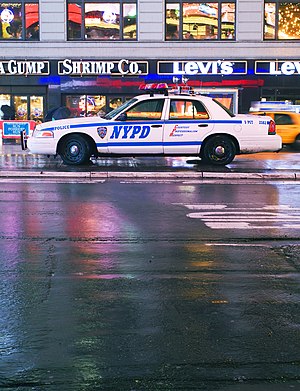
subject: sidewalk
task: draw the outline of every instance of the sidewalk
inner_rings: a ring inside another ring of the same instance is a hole
[[[225,167],[211,166],[203,164],[200,159],[193,157],[146,157],[130,158],[126,157],[102,158],[92,161],[90,165],[78,166],[70,166],[64,165],[60,157],[49,157],[42,155],[34,155],[22,150],[20,145],[4,144],[0,146],[0,178],[9,177],[33,177],[37,178],[62,177],[93,179],[102,178],[144,178],[195,179],[253,179],[274,180],[278,179],[296,181],[300,180],[300,153],[284,149],[278,153],[265,153],[237,156],[231,164]]]

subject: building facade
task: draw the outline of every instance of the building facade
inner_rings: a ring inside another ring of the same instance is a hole
[[[262,0],[224,0],[200,1],[190,0],[20,0],[16,3],[0,2],[1,37],[0,80],[0,106],[3,118],[6,106],[11,107],[16,119],[44,119],[47,112],[54,107],[67,106],[74,116],[91,115],[101,115],[127,99],[139,93],[138,88],[140,84],[154,82],[166,82],[170,84],[186,80],[198,92],[217,97],[235,112],[248,112],[252,102],[262,99],[276,101],[289,100],[296,104],[300,102],[300,60],[299,56],[300,40],[300,1]]]

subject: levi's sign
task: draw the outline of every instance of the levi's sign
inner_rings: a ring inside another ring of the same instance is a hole
[[[157,65],[157,73],[161,75],[224,75],[247,74],[247,61],[225,61],[221,60],[213,61],[200,61],[196,60],[194,61],[177,61],[173,62],[165,61],[159,61]]]
[[[300,61],[296,61],[290,60],[288,61],[279,60],[275,61],[256,61],[255,64],[255,74],[281,75],[285,75],[287,76],[300,74]]]
[[[138,75],[148,75],[148,61],[131,61],[124,59],[117,61],[82,61],[66,59],[58,62],[58,74],[61,75],[86,76],[111,75],[133,76]]]
[[[20,75],[24,76],[33,75],[49,75],[50,72],[49,63],[48,61],[28,61],[12,60],[7,61],[0,61],[0,75],[12,75],[16,76]]]

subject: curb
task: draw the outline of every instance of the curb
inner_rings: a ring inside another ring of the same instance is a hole
[[[198,172],[191,172],[187,171],[175,172],[118,172],[114,171],[96,172],[92,171],[84,172],[66,172],[44,171],[0,171],[0,178],[34,178],[39,179],[56,178],[84,179],[93,181],[99,179],[170,179],[174,180],[183,179],[185,180],[190,179],[196,180],[203,179],[221,179],[226,181],[233,180],[285,180],[296,181],[300,180],[300,173],[291,172],[257,173],[259,172],[248,173],[240,172],[242,173]]]

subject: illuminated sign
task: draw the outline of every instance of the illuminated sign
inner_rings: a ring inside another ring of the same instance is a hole
[[[47,61],[27,61],[13,60],[8,61],[0,61],[0,75],[14,75],[12,76],[20,75],[24,76],[33,75],[49,75],[50,71],[49,62]]]
[[[196,61],[159,61],[157,64],[157,73],[160,75],[236,75],[247,74],[247,61],[226,61],[222,60],[212,61],[200,61],[194,60]]]
[[[20,132],[24,130],[25,130],[27,136],[28,135],[29,135],[30,126],[30,122],[29,121],[23,122],[14,121],[11,121],[7,122],[2,122],[3,132],[2,138],[19,138],[20,136]]]
[[[86,76],[111,75],[131,76],[148,75],[148,61],[131,61],[124,59],[117,61],[82,61],[66,59],[63,61],[58,61],[58,74],[61,75]]]
[[[255,74],[274,75],[296,75],[300,74],[300,61],[291,60],[287,61],[279,60],[275,60],[277,61],[256,61],[255,64]]]
[[[57,61],[29,60],[22,60],[12,59],[10,60],[0,61],[0,76],[47,76],[51,74],[56,75],[59,83],[59,76],[81,77],[98,76],[119,76],[124,77],[129,76],[147,76],[151,65],[151,75],[155,74],[155,66],[156,68],[156,74],[162,76],[215,76],[220,76],[263,75],[285,76],[300,75],[300,60],[259,60],[255,61],[239,60],[189,60],[169,61],[165,60],[159,61],[144,61],[123,59],[119,60],[84,60],[66,59]]]
[[[10,23],[12,22],[14,18],[14,14],[13,13],[10,9],[6,8],[1,12],[0,17],[2,22],[6,23]]]

